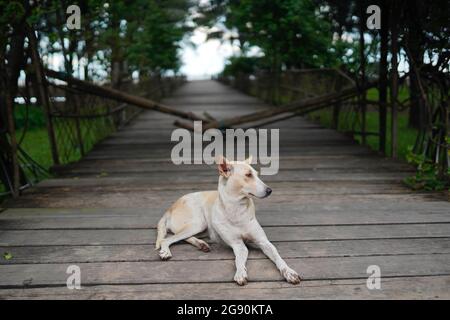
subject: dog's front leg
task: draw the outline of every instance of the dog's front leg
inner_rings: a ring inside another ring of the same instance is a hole
[[[238,285],[243,285],[247,284],[248,278],[247,274],[246,263],[248,255],[248,250],[243,241],[237,241],[237,242],[230,244],[232,248],[235,255],[235,259],[236,271],[234,278],[234,282],[235,280]]]
[[[299,284],[301,279],[297,273],[287,265],[287,263],[282,259],[274,245],[265,237],[256,242],[257,246],[261,249],[266,256],[273,261],[279,270],[282,276],[290,283],[295,284]]]

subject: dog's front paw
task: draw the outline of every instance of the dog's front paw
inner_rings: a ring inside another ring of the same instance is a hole
[[[169,248],[164,248],[159,251],[159,255],[162,260],[167,260],[171,258],[172,256],[171,252]]]
[[[292,284],[299,284],[301,280],[300,276],[292,269],[288,267],[287,267],[281,270],[282,277],[283,276],[286,280],[286,281]]]
[[[246,285],[248,281],[248,277],[246,271],[237,271],[234,277],[234,281],[239,285],[241,286]]]
[[[204,252],[210,252],[211,249],[209,245],[205,241],[201,240],[199,240],[199,249]]]

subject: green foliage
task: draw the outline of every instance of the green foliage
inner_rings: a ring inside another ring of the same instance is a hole
[[[179,42],[183,37],[186,30],[183,23],[186,14],[183,10],[186,6],[186,1],[172,1],[165,1],[164,6],[158,1],[145,1],[142,3],[141,10],[134,11],[134,19],[129,21],[127,28],[130,35],[129,45],[126,49],[126,55],[131,69],[145,72],[171,70],[178,70],[180,66],[179,56],[178,58]],[[136,13],[138,17],[136,20]]]
[[[67,2],[52,0],[34,4],[26,19],[27,23],[33,25],[42,40],[41,45],[42,53],[65,53],[64,65],[67,72],[77,71],[78,67],[75,62],[82,58],[88,61],[93,78],[104,78],[105,72],[111,74],[114,68],[120,65],[120,78],[130,76],[133,71],[139,71],[144,74],[161,73],[168,70],[178,71],[180,64],[179,54],[181,40],[189,30],[186,26],[186,20],[191,0],[120,0],[107,2],[100,0],[73,1],[69,4],[78,4],[81,9],[81,30],[68,30],[65,25]],[[4,28],[13,22],[11,12],[23,13],[24,9],[19,1],[12,1],[6,6],[6,1],[0,0],[0,9],[5,6],[5,10],[0,10],[4,14],[0,14],[0,27]],[[64,50],[62,44],[64,38]]]
[[[0,25],[4,31],[13,24],[19,22],[23,18],[25,11],[24,7],[20,1],[0,0]]]
[[[8,44],[8,39],[7,35],[12,32],[12,26],[17,23],[23,18],[25,11],[20,1],[0,0],[0,55],[3,55],[6,48],[7,42]]]
[[[263,58],[273,71],[278,71],[284,68],[326,67],[336,65],[337,61],[333,48],[331,27],[330,23],[325,19],[314,1],[308,0],[281,0],[277,1],[269,0],[223,0],[214,2],[201,11],[203,15],[197,20],[215,27],[222,24],[229,30],[237,30],[237,37],[244,56],[245,56],[249,49],[256,46],[262,50]],[[215,37],[222,35],[227,38],[227,31],[213,33]]]
[[[412,147],[408,147],[408,153],[407,158],[408,162],[416,166],[417,170],[416,174],[413,176],[405,179],[405,183],[415,190],[422,189],[429,191],[441,191],[445,189],[450,187],[449,181],[444,180],[443,178],[439,176],[439,168],[437,164],[427,160],[425,156],[420,154],[415,154]],[[450,169],[447,174],[450,175]]]
[[[329,65],[331,61],[328,52],[332,38],[329,24],[320,16],[314,3],[308,0],[285,0],[281,1],[263,0],[246,0],[242,1],[230,1],[226,24],[230,28],[236,28],[243,33],[242,38],[251,45],[255,45],[261,48],[267,57],[275,63],[284,64],[288,67],[308,67]]]
[[[230,76],[238,74],[238,73],[251,74],[258,70],[270,69],[268,68],[270,67],[266,64],[264,59],[257,57],[248,57],[241,56],[237,57],[232,57],[228,60],[222,73],[223,76]]]

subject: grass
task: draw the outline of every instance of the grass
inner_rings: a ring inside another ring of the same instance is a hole
[[[17,105],[15,109],[15,114],[16,136],[21,148],[37,163],[48,171],[52,167],[53,163],[49,140],[44,117],[41,108],[32,105],[27,108],[25,105]],[[100,118],[92,120],[84,120],[80,121],[81,131],[84,140],[85,152],[88,152],[97,143],[114,130],[114,127],[110,119]],[[67,141],[64,145],[59,142],[58,149],[61,155],[67,152],[65,156],[60,157],[63,164],[77,161],[81,159],[81,152],[77,146],[70,146]],[[54,127],[70,126],[73,131],[73,123],[69,120],[65,121],[58,121],[58,124],[54,123]],[[6,191],[5,186],[0,182],[0,195]],[[95,128],[92,131],[88,128]]]
[[[398,148],[397,152],[399,158],[406,161],[407,156],[409,152],[408,148],[414,145],[418,134],[417,130],[409,127],[408,122],[409,118],[407,112],[398,114],[398,132],[397,136],[398,142]],[[351,122],[347,119],[353,119],[356,115],[354,112],[342,111],[339,116],[339,125],[338,130],[344,132],[353,131],[360,131],[360,125],[356,125],[353,129]],[[324,126],[330,128],[332,127],[332,108],[321,110],[309,114],[309,118],[317,121]],[[379,114],[375,111],[370,111],[366,113],[366,132],[374,132],[378,133],[379,129]],[[386,146],[386,155],[391,157],[391,143],[392,139],[391,130],[391,116],[388,109],[387,119]],[[367,136],[366,140],[369,147],[374,150],[379,151],[379,140],[378,136]],[[399,86],[398,101],[405,102],[409,97],[409,90],[407,86]],[[379,101],[379,92],[377,88],[368,89],[366,98],[370,101]],[[291,102],[288,95],[280,96],[280,105]],[[254,96],[258,96],[254,88],[250,88],[250,94]],[[355,134],[354,139],[361,143],[361,135]],[[387,98],[387,102],[390,103],[390,92],[388,87]]]
[[[417,130],[408,126],[409,118],[407,112],[398,113],[397,123],[398,129],[397,137],[398,143],[398,148],[397,152],[399,158],[406,161],[409,152],[408,148],[414,145],[418,134]],[[347,119],[354,119],[356,115],[354,112],[346,111],[342,111],[339,116],[339,125],[338,130],[343,132],[352,131],[361,131],[361,127],[359,123],[353,129],[351,122]],[[311,119],[318,120],[324,127],[332,128],[332,109],[325,109],[310,114]],[[366,114],[366,132],[370,132],[379,133],[379,113],[376,111],[368,111]],[[388,110],[387,119],[386,146],[386,155],[391,156],[392,135],[391,132],[391,117],[390,110]],[[367,145],[372,149],[378,151],[379,149],[379,136],[366,136]],[[398,101],[405,102],[409,97],[409,89],[405,86],[400,86],[398,94]],[[379,93],[377,88],[373,88],[367,91],[367,99],[370,101],[378,101],[379,97]],[[361,135],[355,134],[354,138],[361,144]],[[390,103],[389,89],[388,91],[387,103]]]
[[[399,87],[398,96],[398,101],[402,102],[406,101],[409,97],[409,90],[407,86],[401,86]],[[378,88],[372,88],[367,91],[366,99],[370,100],[377,101],[379,100],[379,93]],[[390,88],[388,88],[387,96],[388,104],[390,101]]]
[[[52,165],[52,158],[49,140],[42,109],[33,105],[29,106],[28,108],[24,105],[17,105],[15,109],[15,113],[16,135],[18,140],[22,137],[24,130],[26,130],[21,146],[26,153],[39,164],[48,170]],[[114,131],[114,126],[111,119],[99,118],[97,119],[84,119],[80,120],[80,128],[83,139],[85,152],[88,152],[97,143]],[[70,141],[58,140],[58,149],[60,156],[60,160],[63,164],[75,162],[81,159],[81,151],[78,145],[72,145]],[[63,131],[63,126],[70,131],[75,132],[75,125],[72,119],[59,119],[53,122],[55,132],[62,132],[67,136],[67,132]],[[57,134],[57,139],[62,136]]]
[[[16,136],[21,147],[29,156],[47,170],[52,166],[52,160],[50,146],[43,113],[41,108],[35,105],[25,106],[27,105],[16,105],[14,119],[15,117]],[[21,142],[22,137],[23,136],[23,140]],[[24,131],[26,131],[24,136]]]
[[[414,145],[418,133],[417,129],[413,129],[408,126],[408,115],[404,113],[398,114],[398,157],[404,161],[409,153],[408,148]],[[331,128],[332,120],[332,110],[322,110],[311,113],[310,117],[315,120],[319,121],[325,127]],[[379,128],[379,116],[378,112],[367,112],[366,117],[366,132],[378,132]],[[355,116],[354,112],[344,112],[346,111],[340,113],[339,120],[339,126],[338,130],[345,132],[350,131],[353,129],[349,120],[347,119],[351,119]],[[386,156],[391,156],[391,143],[392,139],[391,130],[391,117],[388,113],[387,118]],[[378,136],[367,136],[367,145],[372,149],[378,151],[379,145],[379,140]],[[361,135],[354,135],[355,140],[361,143]],[[354,129],[356,131],[360,131],[360,126],[356,125]]]
[[[50,147],[47,130],[44,126],[40,128],[32,128],[27,131],[23,140],[21,146],[26,153],[33,159],[43,167],[47,170],[53,165]],[[23,133],[23,128],[16,131],[16,135],[19,140]]]

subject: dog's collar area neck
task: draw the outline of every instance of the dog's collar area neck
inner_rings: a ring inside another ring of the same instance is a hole
[[[225,211],[231,210],[234,213],[238,207],[245,208],[245,210],[250,206],[251,200],[248,196],[244,195],[240,195],[234,196],[229,194],[226,189],[226,183],[224,184],[219,184],[219,192],[218,197],[221,204]]]

